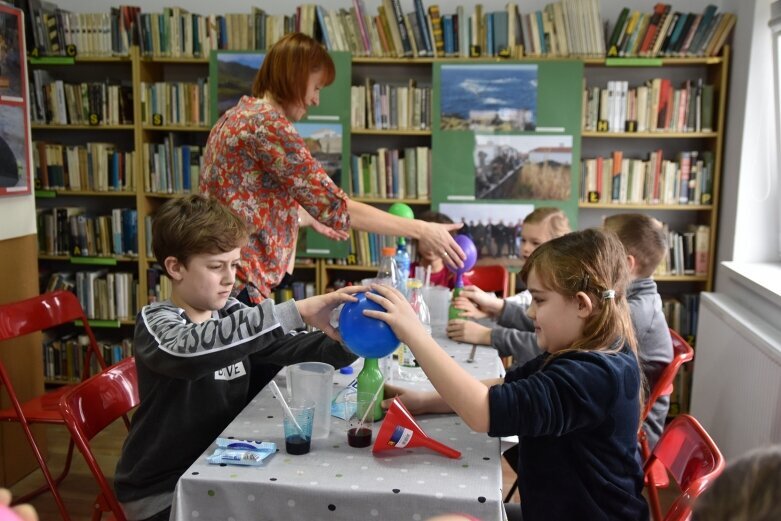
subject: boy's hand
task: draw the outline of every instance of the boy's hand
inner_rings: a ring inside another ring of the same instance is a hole
[[[394,398],[398,398],[411,414],[424,414],[429,412],[426,403],[426,398],[429,393],[420,391],[416,391],[388,384],[384,385],[384,396],[389,397],[381,402],[382,409],[386,410],[390,407]]]
[[[333,309],[344,303],[357,301],[353,294],[368,289],[362,286],[349,286],[326,294],[309,298],[294,302],[304,322],[322,331],[329,337],[337,341],[341,342],[341,337],[338,331],[330,323],[330,316]]]
[[[453,319],[448,322],[447,329],[447,334],[449,338],[461,342],[472,344],[487,345],[491,345],[491,329],[469,320],[457,319]]]
[[[12,498],[10,491],[4,488],[0,488],[0,519],[6,520],[18,519],[22,521],[38,521],[38,516],[36,510],[30,504],[25,504],[17,505],[11,508],[10,505]],[[17,515],[12,517],[8,512]]]
[[[492,293],[485,292],[475,286],[471,285],[466,287],[461,291],[460,296],[469,300],[477,306],[482,311],[492,318],[498,317],[503,309],[504,301]]]
[[[415,312],[404,296],[396,289],[386,285],[371,284],[372,292],[366,292],[367,298],[383,307],[386,311],[365,310],[363,315],[384,321],[390,326],[400,341],[409,345],[412,340],[419,339],[429,336],[420,322]]]
[[[476,319],[489,318],[488,314],[478,308],[471,300],[461,295],[453,300],[453,307],[457,309],[461,310],[460,317]]]

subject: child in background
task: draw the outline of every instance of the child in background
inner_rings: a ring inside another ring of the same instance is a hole
[[[234,285],[241,247],[246,244],[248,235],[244,221],[214,199],[197,194],[166,201],[156,212],[153,222],[153,252],[172,282],[171,300],[145,305],[137,317],[134,344],[140,400],[117,466],[114,483],[117,496],[129,520],[168,520],[177,480],[268,382],[267,378],[258,377],[255,369],[262,364],[286,365],[306,361],[326,361],[338,368],[352,363],[356,357],[339,344],[339,335],[329,324],[330,310],[345,302],[356,300],[351,294],[363,288],[355,287],[299,301],[292,300],[276,305],[268,298],[256,307],[249,307],[230,296]],[[288,335],[291,330],[302,327],[305,322],[325,332]]]
[[[663,311],[661,298],[656,285],[651,276],[663,258],[667,249],[667,245],[662,223],[644,214],[619,214],[605,218],[603,228],[616,234],[626,250],[632,280],[626,293],[638,346],[638,354],[643,372],[649,389],[653,388],[662,372],[673,359],[673,351],[672,342],[668,326]],[[654,447],[663,430],[669,407],[669,396],[661,396],[653,405],[643,425],[650,447]]]
[[[417,261],[410,264],[410,277],[415,277],[416,271],[416,267],[430,268],[431,273],[429,281],[429,285],[447,287],[453,290],[456,279],[455,274],[446,267],[441,252],[432,250],[417,241],[416,242]],[[422,221],[443,224],[452,224],[453,220],[445,214],[428,210],[421,214],[418,218]],[[463,276],[464,286],[468,285],[468,277]]]
[[[514,364],[523,364],[541,354],[536,342],[532,322],[526,317],[525,310],[531,298],[527,291],[504,300],[491,293],[486,293],[473,285],[465,288],[454,302],[455,307],[462,310],[464,319],[454,319],[448,322],[447,333],[450,338],[466,343],[493,346],[501,357],[512,356]],[[541,207],[528,214],[524,220],[521,232],[521,255],[524,263],[536,248],[546,242],[571,232],[567,216],[562,210],[552,207]],[[478,319],[487,317],[497,321],[497,325],[488,327],[468,319]]]
[[[538,345],[546,352],[526,364],[508,372],[504,378],[480,382],[468,373],[426,333],[404,296],[392,288],[375,286],[368,297],[382,306],[386,311],[364,311],[365,315],[385,321],[413,352],[436,391],[422,392],[390,387],[386,392],[397,394],[412,414],[456,412],[472,430],[496,437],[516,435],[520,436],[519,483],[523,521],[558,519],[648,519],[648,507],[642,495],[643,475],[636,454],[642,387],[635,342],[625,293],[629,277],[624,248],[614,235],[593,229],[568,234],[544,244],[532,253],[520,274],[533,298],[527,313],[534,324]],[[518,519],[516,511],[508,505],[508,519]]]

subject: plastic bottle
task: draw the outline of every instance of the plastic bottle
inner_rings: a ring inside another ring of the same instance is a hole
[[[410,279],[408,283],[409,297],[409,301],[417,316],[421,322],[428,335],[431,335],[430,313],[422,295],[422,282],[417,279]],[[411,350],[406,344],[402,344],[402,354],[399,361],[399,375],[400,379],[408,381],[422,381],[428,378],[420,367]]]
[[[411,262],[409,253],[407,249],[405,240],[403,237],[399,239],[395,255],[395,259],[399,273],[399,286],[405,289],[401,290],[407,296],[407,280],[409,279],[410,267]]]
[[[384,385],[384,380],[383,375],[379,367],[379,362],[377,358],[365,358],[363,368],[357,378],[357,393],[367,393],[374,396],[378,389]],[[383,398],[380,394],[375,402],[374,407],[374,420],[380,420],[383,415],[381,404]]]
[[[393,246],[383,247],[381,251],[382,255],[379,268],[377,274],[377,282],[379,283],[391,285],[399,290],[399,271],[395,259],[395,254],[396,252]]]

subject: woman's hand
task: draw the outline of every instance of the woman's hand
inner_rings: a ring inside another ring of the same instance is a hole
[[[460,342],[472,344],[487,345],[491,345],[491,329],[469,320],[457,319],[453,319],[448,322],[447,327],[447,334],[449,338]]]
[[[367,298],[383,307],[386,311],[365,310],[363,315],[386,322],[392,329],[400,341],[407,344],[414,343],[416,339],[420,339],[430,336],[423,327],[415,312],[403,294],[394,288],[386,285],[372,284],[372,291],[365,294]]]
[[[330,325],[330,316],[333,309],[346,302],[356,302],[357,298],[353,294],[359,292],[364,291],[368,288],[361,286],[348,286],[332,292],[294,302],[304,322],[324,332],[326,335],[335,340],[341,342],[341,337],[337,329]]]
[[[454,268],[459,268],[463,267],[463,261],[466,257],[463,251],[450,233],[456,231],[462,227],[463,223],[444,224],[420,221],[423,225],[422,231],[418,240],[421,245],[430,251],[439,253],[446,264]]]
[[[311,216],[303,207],[299,206],[298,210],[299,224],[300,227],[312,227],[313,230],[330,239],[340,241],[345,240],[349,238],[349,231],[342,231],[331,228],[323,224]]]
[[[500,315],[504,305],[504,301],[493,293],[485,292],[475,286],[471,285],[464,288],[461,292],[459,296],[468,299],[474,304],[483,312],[492,318],[496,318]]]

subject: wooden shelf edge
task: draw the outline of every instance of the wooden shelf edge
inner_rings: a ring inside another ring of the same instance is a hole
[[[620,203],[589,203],[580,201],[577,206],[582,209],[600,209],[621,210],[634,209],[638,210],[657,211],[665,210],[680,211],[711,211],[714,209],[713,205],[695,205],[673,204],[653,204],[631,203],[622,204]]]
[[[718,137],[718,132],[624,132],[609,132],[581,131],[581,138],[624,139],[710,139]]]

